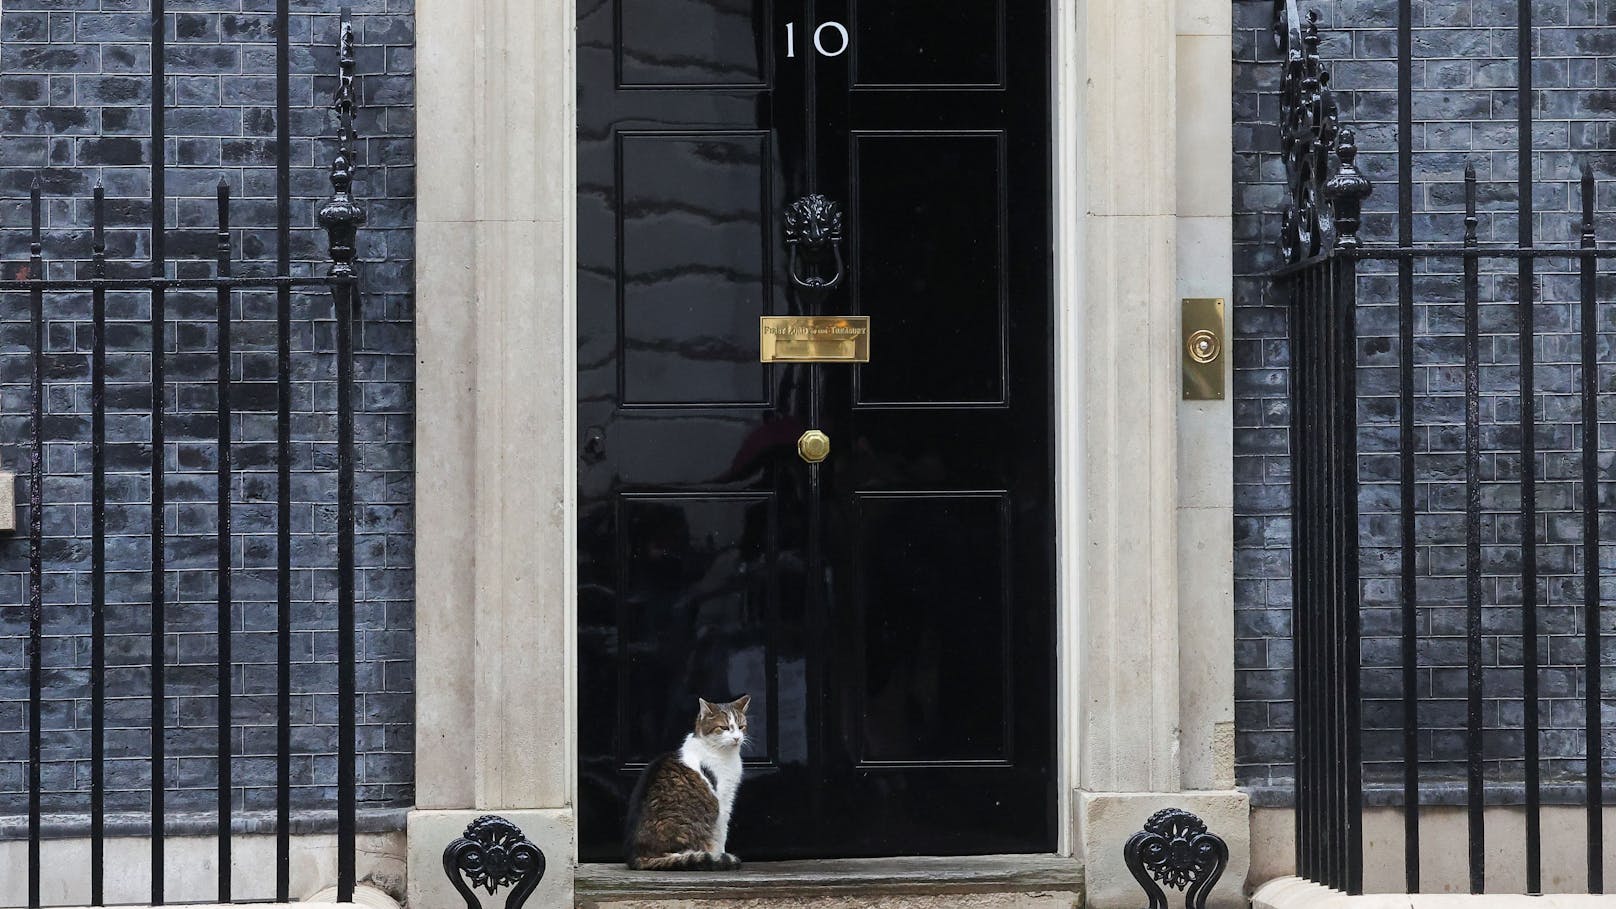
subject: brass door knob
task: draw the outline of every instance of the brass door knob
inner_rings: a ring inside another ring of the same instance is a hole
[[[830,452],[830,441],[827,435],[820,430],[814,429],[803,433],[798,440],[797,447],[799,455],[806,463],[819,463],[825,460]]]

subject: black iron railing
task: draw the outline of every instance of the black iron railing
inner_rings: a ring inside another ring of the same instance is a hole
[[[1282,91],[1282,146],[1293,205],[1286,211],[1281,245],[1288,264],[1273,275],[1275,290],[1287,304],[1291,350],[1294,632],[1297,655],[1296,816],[1298,870],[1303,876],[1355,893],[1362,887],[1362,796],[1360,724],[1356,440],[1356,300],[1359,212],[1372,187],[1357,169],[1353,131],[1341,128],[1328,74],[1320,60],[1316,15],[1302,20],[1293,0],[1276,2],[1276,36],[1285,54]]]
[[[1541,264],[1557,262],[1576,282],[1577,390],[1576,442],[1556,453],[1578,464],[1574,491],[1554,510],[1578,517],[1581,555],[1574,605],[1579,614],[1583,752],[1577,779],[1556,778],[1557,796],[1586,808],[1586,889],[1603,891],[1600,542],[1601,482],[1598,406],[1600,386],[1599,261],[1616,255],[1595,242],[1595,178],[1587,160],[1580,167],[1580,224],[1575,245],[1542,246],[1534,242],[1530,3],[1520,3],[1518,139],[1514,209],[1500,213],[1517,224],[1516,243],[1482,245],[1476,170],[1467,164],[1462,181],[1462,233],[1416,244],[1414,236],[1411,3],[1399,4],[1398,243],[1379,247],[1359,242],[1359,209],[1371,186],[1357,170],[1353,131],[1340,127],[1327,71],[1320,61],[1317,15],[1300,16],[1295,0],[1275,0],[1275,33],[1284,56],[1281,138],[1291,187],[1281,246],[1288,263],[1270,275],[1290,314],[1294,628],[1296,647],[1296,800],[1298,873],[1349,893],[1363,891],[1364,734],[1374,732],[1381,747],[1398,742],[1397,779],[1378,782],[1404,815],[1403,876],[1408,892],[1420,890],[1422,785],[1457,778],[1466,814],[1470,891],[1486,890],[1486,810],[1490,786],[1516,783],[1499,770],[1515,727],[1486,708],[1500,699],[1486,690],[1487,679],[1517,670],[1502,655],[1504,638],[1519,640],[1519,691],[1503,697],[1519,704],[1519,784],[1527,892],[1542,892],[1544,766],[1542,611],[1540,473],[1536,311]],[[1359,392],[1361,288],[1367,278],[1395,295],[1397,319],[1396,350],[1396,470],[1376,464],[1377,485],[1395,489],[1395,507],[1378,496],[1376,510],[1397,515],[1397,666],[1384,665],[1379,704],[1394,707],[1365,723],[1359,508],[1364,499],[1359,441],[1365,427]],[[1445,510],[1462,526],[1462,619],[1434,632],[1436,607],[1450,605],[1421,580],[1447,580],[1419,555],[1436,547],[1418,535],[1422,524]],[[1518,353],[1518,386],[1501,390],[1495,370],[1485,390],[1482,370],[1500,365],[1495,352],[1483,357],[1483,263],[1506,263],[1489,287],[1513,305],[1514,333],[1486,326],[1487,340],[1504,335]],[[1428,311],[1452,301],[1462,312],[1462,362],[1436,364],[1462,376],[1461,389],[1433,391],[1419,350],[1447,339]],[[1463,728],[1421,726],[1426,708],[1455,694],[1435,691],[1434,672],[1462,672]],[[1516,509],[1485,501],[1484,487],[1500,483],[1501,463],[1519,463]],[[1450,666],[1421,648],[1436,637],[1463,637],[1463,666]],[[1462,453],[1437,475],[1416,465],[1446,453],[1431,435],[1462,439]],[[1483,420],[1483,404],[1505,394],[1518,403],[1518,421]],[[1503,574],[1519,586],[1519,607],[1484,580]],[[1462,741],[1461,753],[1432,755],[1434,731]],[[1483,551],[1513,547],[1518,575]],[[1514,547],[1497,527],[1508,520],[1521,528]],[[1462,415],[1454,419],[1441,405],[1462,397]],[[1462,484],[1458,505],[1434,501]],[[1518,627],[1499,628],[1497,617],[1518,614]]]
[[[336,815],[339,900],[349,901],[354,893],[356,813],[353,327],[356,301],[355,238],[366,212],[353,201],[355,38],[349,14],[342,13],[336,100],[337,152],[331,168],[332,197],[318,215],[328,237],[329,268],[324,276],[295,276],[292,258],[289,3],[281,0],[276,9],[276,266],[273,275],[235,276],[232,268],[231,187],[222,179],[218,187],[213,275],[181,277],[168,253],[165,168],[165,13],[163,0],[151,3],[151,252],[148,277],[108,277],[106,193],[98,186],[92,200],[92,252],[88,270],[49,278],[42,225],[47,200],[37,180],[30,193],[31,233],[28,264],[0,282],[0,293],[26,293],[29,303],[30,398],[27,449],[28,626],[27,906],[40,907],[42,874],[87,876],[92,905],[102,905],[105,897],[107,722],[107,298],[110,291],[149,293],[151,345],[150,412],[150,698],[153,706],[150,738],[151,904],[165,904],[166,733],[167,552],[165,546],[165,419],[171,387],[164,374],[168,294],[183,291],[216,293],[217,652],[216,657],[217,902],[232,901],[233,675],[240,669],[232,655],[232,505],[232,295],[241,291],[273,291],[276,299],[276,620],[275,900],[291,899],[292,680],[293,384],[292,302],[294,290],[330,292],[334,307],[336,350],[336,448],[337,760]],[[45,552],[45,518],[55,505],[47,494],[46,442],[47,294],[52,301],[75,293],[91,298],[91,355],[90,732],[89,867],[81,870],[42,865],[45,670],[41,656],[45,625],[44,583],[51,566]],[[147,268],[143,261],[120,270],[132,276]]]

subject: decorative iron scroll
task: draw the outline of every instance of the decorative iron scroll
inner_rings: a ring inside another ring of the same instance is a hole
[[[1321,61],[1317,10],[1309,10],[1304,20],[1295,0],[1274,0],[1274,38],[1283,56],[1280,107],[1281,149],[1287,173],[1288,195],[1281,237],[1281,250],[1287,262],[1296,262],[1331,251],[1336,246],[1357,248],[1362,200],[1370,194],[1372,186],[1355,165],[1357,150],[1352,130],[1340,127],[1339,111],[1330,82],[1330,74]],[[1336,151],[1339,165],[1333,174],[1330,165],[1331,152]]]
[[[481,887],[491,896],[506,885],[513,888],[505,903],[506,909],[521,909],[544,875],[546,864],[542,851],[530,841],[515,824],[499,816],[487,815],[478,818],[467,827],[464,835],[449,844],[443,853],[443,868],[452,884],[465,901],[466,909],[481,909],[481,903],[474,890]]]
[[[1163,886],[1185,891],[1185,909],[1204,909],[1208,895],[1223,873],[1229,860],[1228,848],[1222,838],[1209,832],[1204,822],[1196,816],[1180,809],[1168,808],[1155,813],[1146,822],[1143,830],[1131,836],[1124,848],[1125,860],[1133,876],[1146,893],[1149,900],[1148,909],[1167,909],[1168,903]]]
[[[357,229],[367,221],[366,210],[355,202],[351,194],[354,171],[355,109],[354,83],[356,66],[355,39],[352,23],[344,12],[339,41],[339,82],[332,108],[338,115],[338,148],[332,164],[330,179],[334,192],[333,196],[319,212],[319,223],[327,231],[332,278],[350,278],[354,275]]]

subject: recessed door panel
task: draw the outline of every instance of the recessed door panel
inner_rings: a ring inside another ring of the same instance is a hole
[[[618,693],[621,764],[645,764],[689,730],[697,697],[725,692],[757,692],[749,712],[752,737],[742,755],[750,762],[767,761],[771,741],[771,651],[776,613],[771,577],[774,530],[773,497],[764,495],[739,494],[706,496],[641,494],[623,496],[619,506],[622,575],[618,585],[621,683]]]
[[[1010,757],[1008,732],[1013,715],[1008,674],[1012,594],[1009,576],[1009,498],[1002,492],[919,492],[857,495],[858,568],[853,595],[862,618],[860,666],[863,672],[860,765],[868,768],[882,764],[1004,761]]]
[[[767,396],[755,327],[769,297],[770,229],[761,221],[770,207],[768,134],[757,130],[743,133],[620,133],[620,216],[622,324],[623,404],[704,404],[763,403]]]
[[[768,47],[757,23],[767,16],[768,0],[622,0],[619,12],[620,38],[616,43],[620,84],[624,87],[717,87],[760,86],[764,81]]]
[[[855,84],[860,88],[914,86],[1000,86],[1004,51],[1004,12],[1002,0],[941,5],[927,0],[849,0],[853,25]]]
[[[859,313],[870,316],[884,342],[901,345],[900,355],[877,357],[860,369],[860,404],[998,404],[1004,398],[1005,210],[1003,135],[990,133],[854,133],[852,147],[855,225],[854,301]]]

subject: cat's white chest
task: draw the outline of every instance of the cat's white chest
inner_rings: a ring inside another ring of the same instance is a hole
[[[721,804],[732,799],[739,784],[742,773],[742,763],[738,749],[722,751],[707,747],[698,741],[688,741],[681,750],[680,757],[682,762],[702,775],[713,788]]]
[[[743,772],[742,762],[739,748],[722,750],[710,748],[693,736],[689,737],[679,753],[681,761],[702,775],[713,788],[719,808],[717,827],[713,851],[724,852],[727,839],[727,829],[731,813]]]

